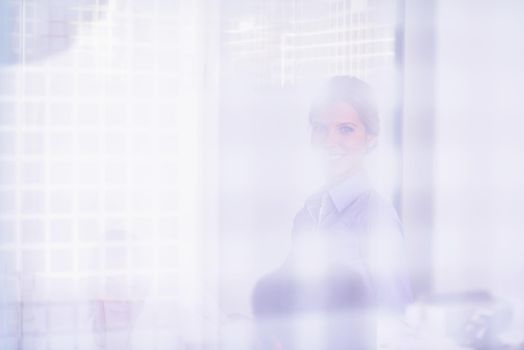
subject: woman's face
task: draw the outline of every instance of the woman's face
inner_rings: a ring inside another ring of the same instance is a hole
[[[311,142],[314,147],[320,151],[323,159],[326,163],[329,179],[334,180],[341,178],[350,174],[362,166],[363,159],[368,149],[375,141],[375,136],[368,134],[356,110],[350,104],[343,102],[339,102],[328,105],[324,108],[311,119]]]

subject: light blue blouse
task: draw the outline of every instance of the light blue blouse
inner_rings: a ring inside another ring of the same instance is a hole
[[[296,215],[293,226],[293,245],[288,261],[305,274],[315,274],[330,266],[343,266],[360,275],[375,299],[379,308],[390,311],[401,311],[412,297],[407,271],[402,229],[398,216],[394,208],[372,188],[364,172],[359,172],[334,186],[324,189],[308,198],[304,206]]]

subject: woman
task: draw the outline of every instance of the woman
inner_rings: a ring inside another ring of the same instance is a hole
[[[295,344],[300,334],[289,334],[290,321],[310,314],[321,315],[324,332],[324,343],[310,348],[341,348],[370,349],[374,347],[374,316],[376,312],[399,315],[411,297],[410,289],[405,268],[401,227],[395,209],[374,191],[367,179],[364,164],[366,156],[376,144],[379,128],[377,109],[369,86],[357,78],[346,76],[337,76],[328,81],[323,92],[313,104],[309,117],[311,125],[311,144],[321,154],[326,166],[326,184],[320,191],[307,199],[305,205],[296,215],[293,227],[293,244],[291,252],[283,267],[259,281],[253,295],[254,312],[266,335],[272,334],[272,342],[284,348],[305,348]],[[276,318],[280,323],[275,326]]]

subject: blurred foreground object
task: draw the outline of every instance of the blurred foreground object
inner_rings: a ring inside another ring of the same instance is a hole
[[[0,65],[6,65],[35,62],[43,60],[52,56],[67,51],[73,44],[77,32],[90,22],[104,18],[107,7],[107,0],[36,0],[16,1],[0,0]]]
[[[420,334],[430,334],[450,339],[455,343],[468,349],[519,349],[523,347],[512,347],[504,343],[501,339],[501,334],[511,325],[512,311],[509,304],[484,291],[476,291],[464,293],[430,296],[412,305],[408,310],[408,320],[410,324],[415,325],[415,333]]]
[[[287,349],[357,349],[376,349],[376,319],[372,294],[359,275],[341,267],[333,266],[323,274],[308,279],[285,266],[284,267],[264,277],[258,282],[253,294],[253,306],[260,343],[266,347]]]

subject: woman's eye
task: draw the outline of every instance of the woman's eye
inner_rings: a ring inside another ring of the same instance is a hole
[[[341,126],[340,125],[339,130],[342,134],[349,134],[353,132],[354,130],[354,128],[350,126]]]

